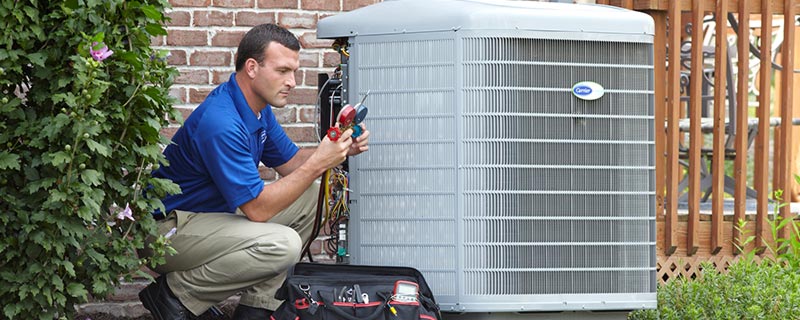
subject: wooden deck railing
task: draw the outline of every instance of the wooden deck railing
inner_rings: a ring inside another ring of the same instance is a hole
[[[755,225],[752,229],[755,249],[762,249],[772,236],[767,235],[768,204],[771,200],[771,190],[789,190],[793,182],[792,144],[800,141],[792,141],[794,101],[793,94],[796,44],[795,33],[796,15],[800,9],[799,0],[597,0],[597,4],[607,4],[649,13],[655,21],[655,124],[665,124],[665,130],[657,130],[655,138],[658,205],[659,239],[659,256],[670,256],[679,249],[688,256],[695,254],[702,244],[712,255],[723,251],[736,254],[735,243],[741,243],[744,237],[736,227],[736,223],[723,223],[725,176],[724,162],[733,161],[733,214],[733,222],[745,218],[748,171],[752,169],[753,187],[756,193]],[[701,234],[700,209],[703,178],[711,179],[711,210],[709,234]],[[713,109],[709,110],[713,117],[703,129],[703,76],[713,75]],[[678,231],[679,182],[688,179],[688,211],[684,230]],[[729,39],[735,39],[737,63],[729,68]],[[755,115],[750,115],[751,87],[757,87]],[[754,136],[753,169],[748,165],[748,149]],[[713,135],[711,147],[704,147],[704,133]],[[688,74],[688,93],[681,94],[681,79],[686,80]],[[789,206],[780,208],[782,218],[790,218]],[[782,43],[776,51],[773,37],[776,30]],[[691,63],[682,63],[681,48],[688,46],[692,49],[684,54],[684,60]],[[709,18],[715,19],[714,28],[703,28]],[[681,130],[680,121],[688,117],[689,127]],[[713,33],[716,41],[703,43],[709,33]],[[705,158],[711,158],[710,170],[704,170]],[[682,32],[688,22],[692,25],[690,34]],[[726,89],[735,92],[735,98],[726,97]],[[704,53],[714,55],[713,63],[704,57]],[[751,69],[751,62],[758,62],[758,69]],[[688,134],[688,150],[682,147]],[[688,95],[688,108],[681,101]],[[768,182],[770,175],[774,176],[771,189]],[[772,128],[775,138],[771,141],[769,132]],[[732,17],[733,26],[728,24],[729,13]],[[725,79],[730,75],[736,85]],[[786,237],[787,229],[778,235]],[[781,57],[773,62],[773,54]],[[685,177],[682,166],[688,167]],[[751,38],[761,39],[751,44]],[[770,145],[774,151],[770,159]]]

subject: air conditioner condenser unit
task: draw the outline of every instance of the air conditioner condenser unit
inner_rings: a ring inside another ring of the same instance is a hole
[[[444,0],[389,0],[319,21],[318,38],[336,39],[342,50],[342,99],[356,102],[369,92],[370,151],[349,160],[351,183],[348,247],[351,263],[374,265],[406,265],[422,270],[444,312],[496,312],[642,309],[656,307],[653,56],[654,25],[649,15],[607,6],[514,1]]]

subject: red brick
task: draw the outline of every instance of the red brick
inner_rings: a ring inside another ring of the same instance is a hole
[[[165,37],[163,36],[156,36],[151,38],[151,46],[161,46],[165,45]]]
[[[290,123],[296,123],[296,109],[289,107],[284,107],[282,108],[272,108],[273,113],[279,123],[283,124]]]
[[[203,30],[169,30],[167,38],[167,45],[178,46],[204,46],[208,44],[208,39],[207,41],[208,33]]]
[[[301,50],[299,56],[300,67],[319,67],[319,55],[317,52],[313,52],[305,51]]]
[[[306,10],[319,10],[336,11],[340,11],[339,1],[321,0],[301,0],[301,9]]]
[[[284,127],[288,137],[293,141],[297,143],[308,142],[310,143],[317,142],[317,135],[315,132],[315,126],[304,126],[302,127]]]
[[[214,85],[218,85],[229,80],[232,73],[232,71],[212,71],[212,84]]]
[[[341,64],[341,56],[340,54],[336,52],[331,51],[329,52],[324,52],[323,57],[323,67],[335,67]]]
[[[165,138],[171,139],[177,131],[179,129],[176,127],[167,127],[161,129],[160,132],[161,135],[167,137]]]
[[[302,13],[296,13],[287,12],[283,13],[278,13],[278,24],[286,28],[299,28],[314,29],[316,28],[317,18],[316,14]]]
[[[246,31],[221,31],[216,33],[212,38],[211,42],[212,46],[223,47],[238,47],[239,42],[243,37]]]
[[[250,8],[254,7],[254,0],[213,0],[212,6],[216,7],[235,8]]]
[[[330,48],[333,43],[333,40],[323,39],[317,39],[316,32],[307,32],[303,34],[298,38],[301,43],[303,48]]]
[[[171,5],[174,7],[206,7],[210,5],[211,1],[212,0],[170,0]]]
[[[288,101],[289,104],[308,105],[313,105],[316,103],[317,93],[316,89],[304,88],[296,88],[290,93]]]
[[[317,87],[318,83],[318,73],[320,72],[315,71],[305,70],[304,73],[304,85],[307,86]]]
[[[303,84],[303,71],[301,70],[296,70],[294,73],[295,79],[295,83],[299,86]]]
[[[181,115],[183,119],[184,120],[188,119],[188,118],[194,110],[194,108],[184,107],[175,107],[175,108]]]
[[[173,11],[166,14],[171,20],[166,24],[169,26],[190,26],[191,20],[191,13],[184,11]]]
[[[168,64],[173,65],[187,65],[187,56],[186,51],[182,50],[170,50],[170,53],[167,59]]]
[[[210,92],[214,90],[214,88],[208,88],[198,89],[193,88],[189,89],[189,103],[202,103],[208,95]]]
[[[381,2],[381,0],[343,0],[343,6],[342,11],[349,11],[353,10],[369,5]]]
[[[180,73],[175,79],[174,84],[202,84],[204,85],[209,83],[208,75],[208,71],[204,70],[188,70],[184,69],[182,70],[179,68]]]
[[[257,4],[258,8],[279,9],[295,9],[299,8],[298,4],[298,0],[258,0]]]
[[[257,12],[245,11],[241,11],[236,13],[235,25],[240,26],[253,26],[266,23],[273,23],[276,21],[275,16],[275,12]]]
[[[259,169],[259,174],[261,179],[267,181],[272,181],[276,180],[277,176],[276,172],[272,169],[264,166],[259,166],[258,171]]]
[[[196,51],[191,55],[190,60],[190,65],[195,66],[230,66],[232,60],[230,51],[223,51],[218,50],[214,51]]]
[[[186,95],[187,91],[185,87],[180,87],[172,86],[169,91],[169,95],[177,99],[179,103],[186,103],[187,99]]]
[[[194,26],[233,26],[234,22],[234,14],[231,12],[225,12],[213,10],[211,11],[207,11],[195,11],[194,16]]]
[[[311,242],[309,246],[309,251],[313,257],[315,263],[331,263],[335,262],[334,255],[335,257],[335,252],[331,251],[334,248],[329,248],[327,241],[329,238],[329,232],[324,235],[320,231],[320,236]]]
[[[315,107],[304,107],[298,109],[299,122],[302,123],[315,123],[319,121],[319,115]]]

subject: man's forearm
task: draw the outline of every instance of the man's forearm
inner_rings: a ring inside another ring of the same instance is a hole
[[[314,147],[312,148],[303,148],[299,150],[295,156],[286,163],[282,165],[275,168],[276,172],[284,177],[289,175],[306,162],[315,151],[317,149]]]
[[[300,166],[291,173],[283,177],[277,181],[265,186],[258,197],[242,205],[240,208],[250,220],[260,222],[265,222],[290,205],[324,172],[307,166]]]

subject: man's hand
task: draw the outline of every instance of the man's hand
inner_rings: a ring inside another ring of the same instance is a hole
[[[351,144],[347,153],[347,156],[354,156],[362,153],[368,151],[369,147],[368,142],[370,132],[366,128],[365,124],[361,123],[360,125],[363,130],[362,134],[355,139],[354,143]],[[347,130],[350,131],[352,130]]]
[[[327,135],[325,136],[307,162],[313,167],[319,169],[323,172],[328,169],[336,166],[344,162],[352,147],[354,145],[351,136],[353,132],[352,129],[348,129],[335,141],[330,140]]]

